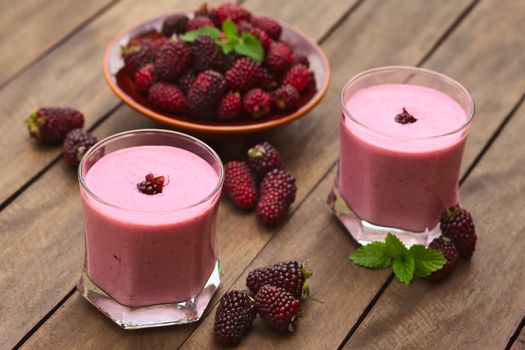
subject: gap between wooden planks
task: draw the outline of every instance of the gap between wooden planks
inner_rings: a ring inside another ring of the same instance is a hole
[[[11,295],[5,301],[7,311],[1,321],[6,323],[6,328],[10,327],[19,330],[9,334],[5,342],[16,341],[52,308],[77,279],[80,266],[74,265],[83,254],[82,250],[81,231],[78,192],[74,175],[62,163],[53,164],[48,172],[1,213],[0,223],[7,225],[13,219],[12,214],[19,211],[20,205],[26,208],[23,215],[30,215],[33,221],[24,220],[19,222],[20,226],[14,225],[8,235],[0,236],[0,240],[11,258],[5,259],[7,271],[2,279],[2,284],[26,290],[25,296]],[[85,43],[86,47],[96,45],[93,41],[101,41],[99,37],[92,34],[96,32],[115,32],[121,29],[113,28],[124,24],[115,24],[116,19],[135,22],[146,16],[139,5],[129,10],[124,4],[120,4],[85,29],[90,35],[80,32],[79,37],[93,42]],[[309,33],[315,38],[319,38],[330,28],[330,24],[336,21],[339,15],[347,10],[346,6],[351,7],[354,2],[346,2],[335,8],[332,6],[321,18],[323,24],[313,28],[320,31]],[[54,68],[60,68],[62,56],[78,55],[84,51],[71,53],[71,47],[66,44],[55,52]],[[117,124],[111,124],[108,133],[114,133],[117,128],[131,128],[125,119],[120,119]],[[28,304],[30,317],[17,313],[17,305]],[[43,186],[44,192],[31,197],[29,201],[19,200],[35,190],[39,193],[38,186]],[[90,71],[99,69],[99,61],[94,62],[90,60],[84,69]],[[55,226],[56,220],[52,218],[73,219],[70,224]],[[148,123],[147,119],[134,117],[135,127],[140,127],[140,123]],[[10,259],[25,247],[26,253],[16,261]],[[177,9],[174,7],[169,9],[156,6],[156,10],[160,13]],[[176,8],[189,8],[193,4],[180,2]],[[41,230],[41,218],[48,222],[48,229]],[[50,285],[47,276],[56,274],[56,278]],[[35,255],[51,263],[42,268],[42,262]],[[312,8],[322,8],[323,5],[312,1]],[[119,15],[119,9],[128,13],[124,19]],[[32,295],[32,290],[41,290],[41,295],[36,296]],[[66,270],[72,267],[72,274],[58,272]],[[64,179],[57,178],[57,171],[63,173]],[[24,232],[28,236],[22,237],[13,232]],[[38,230],[42,235],[37,237],[33,234]],[[286,6],[288,14],[294,8]],[[42,213],[38,208],[50,208]],[[50,272],[57,267],[58,274]],[[129,113],[128,109],[121,109],[122,112]],[[59,202],[63,205],[59,206],[52,205]],[[55,192],[55,186],[62,188]],[[89,68],[90,64],[97,68]],[[111,95],[106,88],[105,93]],[[64,79],[70,79],[68,74]],[[42,291],[43,284],[46,288]]]
[[[71,332],[65,329],[63,333],[53,340],[60,341],[62,346],[68,346],[68,342],[91,341],[95,341],[94,335],[99,333],[104,329],[110,332],[104,340],[107,346],[119,346],[119,344],[129,344],[128,341],[139,342],[145,346],[149,340],[162,338],[172,346],[178,339],[176,332],[186,333],[188,331],[182,328],[174,329],[169,333],[152,330],[139,333],[143,336],[138,340],[136,335],[131,335],[128,333],[124,333],[114,327],[107,329],[106,325],[96,310],[87,311],[90,313],[80,315],[76,309],[80,306],[78,303],[78,299],[75,294],[72,299],[64,304],[63,309],[59,310],[57,314],[52,316],[48,323],[44,324],[43,328],[36,333],[34,337],[30,338],[29,343],[32,347],[36,344],[43,344],[48,337],[48,330],[56,330],[56,322],[62,325],[71,323],[75,317],[90,318],[89,329],[83,328],[84,334],[75,334],[76,338],[70,338],[64,337]],[[430,48],[431,43],[428,42],[428,36],[435,36],[436,40],[440,35],[430,28],[428,32],[420,31],[421,35],[414,39],[415,43],[420,43],[421,47],[411,46],[403,47],[403,34],[408,34],[405,32],[398,32],[399,37],[395,36],[393,41],[388,44],[391,46],[378,46],[377,51],[369,53],[372,58],[375,53],[377,61],[376,64],[382,64],[385,56],[392,61],[401,60],[409,64],[414,64],[419,61],[416,59],[423,57],[424,53]],[[343,24],[344,30],[338,29],[334,34],[335,40],[331,36],[326,44],[333,49],[327,49],[328,53],[336,52],[340,52],[340,47],[335,44],[353,37],[358,28],[366,27],[369,22],[372,22],[368,30],[373,32],[377,29],[374,26],[377,22],[382,20],[382,13],[387,13],[392,12],[394,6],[399,4],[384,5],[383,8],[376,3],[364,8],[363,11],[360,7],[350,19],[355,21]],[[236,231],[232,232],[228,231],[224,231],[219,226],[219,231],[224,234],[219,244],[229,244],[234,246],[226,249],[221,247],[222,252],[233,251],[246,240],[246,234],[250,234],[249,239],[246,245],[249,251],[241,256],[228,257],[224,252],[225,258],[233,261],[246,261],[243,255],[251,254],[252,246],[257,245],[258,232],[250,232],[244,228],[245,224],[239,224],[239,219],[237,214],[226,216],[225,221],[229,220],[233,224],[232,229],[240,228]],[[440,11],[432,11],[437,14],[432,23],[437,25],[445,22],[450,25],[454,22],[455,17],[461,13],[465,6],[461,8],[447,8]],[[322,128],[314,128],[314,130],[327,129],[333,134],[325,134],[326,136],[315,139],[322,143],[329,138],[334,138],[334,132],[337,133],[337,126],[330,126],[333,120],[326,118],[322,118],[323,114],[315,114],[308,118],[317,118],[311,122],[318,126],[320,121]],[[280,141],[277,137],[276,142],[293,142],[293,137],[301,137],[301,135],[294,132],[291,125],[292,131],[287,132]],[[310,164],[300,163],[292,163],[297,165],[291,167],[303,172],[315,161],[319,162],[320,157],[316,155],[311,158],[313,160]],[[391,23],[386,23],[388,25],[404,27],[406,18],[398,18],[394,16]],[[428,25],[428,20],[427,20],[416,23],[411,27],[404,29],[411,33],[417,29],[419,24],[423,28],[423,22]],[[355,44],[358,46],[366,47],[368,43],[364,35]],[[319,176],[310,178],[306,181],[311,184],[310,189],[314,185],[323,174],[322,172]],[[304,143],[301,148],[305,151],[315,150],[315,145],[310,145]],[[399,46],[409,49],[397,51],[396,55],[386,55]],[[362,296],[362,305],[366,305],[369,299],[369,295]],[[224,235],[231,235],[235,233],[236,240],[230,240],[229,237],[224,237]],[[350,316],[356,316],[361,309],[356,308]],[[369,289],[373,291],[377,290],[377,285],[371,284]],[[358,66],[353,68],[358,70],[363,68],[363,62],[359,61],[361,68]],[[223,218],[222,213],[224,206],[221,209],[221,215],[220,226],[223,225]],[[345,250],[346,255],[350,249],[351,244]],[[337,120],[337,113],[334,113],[334,120]],[[261,230],[256,225],[254,231]],[[379,276],[378,281],[385,278],[383,276]],[[68,317],[73,317],[68,321],[63,321]],[[345,328],[342,334],[346,334],[347,329]],[[419,11],[423,12],[425,10],[420,7]],[[337,105],[337,101],[330,109]],[[225,266],[232,265],[225,262]],[[380,9],[376,15],[375,10]],[[330,167],[329,163],[324,169]],[[415,15],[421,15],[416,11]],[[229,211],[232,208],[227,205]],[[444,30],[448,26],[443,26]],[[233,215],[233,220],[229,217]],[[243,222],[251,222],[245,221],[242,217]],[[225,276],[227,279],[232,277]],[[223,285],[227,286],[226,281]],[[282,231],[278,237],[283,234]],[[112,121],[111,117],[108,122]],[[303,123],[307,122],[306,118]],[[292,146],[288,148],[294,149]],[[64,314],[60,312],[64,310]],[[78,337],[82,337],[80,341]],[[433,31],[433,34],[428,33]],[[295,170],[291,169],[292,173]],[[351,25],[349,23],[356,23]]]
[[[515,341],[510,349],[511,350],[524,350],[525,348],[525,329],[522,328],[521,332],[518,335],[516,340],[515,338]],[[524,324],[525,322],[525,317],[523,322]]]

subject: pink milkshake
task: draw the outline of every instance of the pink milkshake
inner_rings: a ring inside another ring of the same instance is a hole
[[[392,68],[378,69],[376,76],[371,72],[362,74],[349,83],[343,93],[343,111],[340,121],[340,149],[339,174],[336,186],[338,193],[355,216],[368,227],[362,231],[374,226],[384,233],[387,228],[397,229],[396,234],[403,236],[403,232],[424,234],[435,230],[443,210],[458,203],[458,186],[460,166],[467,135],[467,130],[472,114],[472,105],[459,97],[463,88],[454,81],[457,92],[445,88],[452,80],[436,73],[417,69],[404,79],[378,79],[384,71]],[[408,240],[408,244],[416,242]],[[405,67],[398,68],[411,70]]]
[[[189,149],[190,142],[171,145],[158,137],[149,137],[150,142],[139,142],[109,151],[110,143],[98,149],[105,153],[99,160],[96,151],[87,154],[95,160],[93,164],[84,163],[83,183],[81,190],[83,200],[86,247],[85,272],[91,283],[124,308],[150,307],[154,305],[183,303],[193,300],[200,295],[217,265],[215,222],[222,179],[222,165],[210,162],[209,155],[203,154],[207,149]],[[165,178],[161,193],[151,194],[141,192],[137,186],[149,173]],[[106,314],[108,308],[98,305]],[[162,319],[163,324],[171,320]],[[165,131],[165,137],[172,135]],[[178,137],[182,134],[172,133]]]

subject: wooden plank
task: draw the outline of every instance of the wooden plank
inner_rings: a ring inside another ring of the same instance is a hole
[[[501,123],[503,118],[509,113],[525,89],[525,40],[516,33],[525,33],[525,2],[518,0],[490,0],[481,2],[444,44],[425,64],[426,68],[437,70],[457,79],[473,94],[476,106],[476,112],[470,133],[463,163],[463,171],[467,168],[479,152],[481,148]]]
[[[522,234],[524,198],[518,195],[525,189],[521,170],[525,154],[523,147],[517,148],[525,128],[525,107],[522,106],[462,187],[462,201],[476,219],[479,241],[477,251],[471,262],[461,264],[448,281],[438,285],[434,285],[419,281],[409,287],[401,286],[397,281],[391,284],[346,346],[347,349],[360,348],[384,349],[397,348],[453,349],[460,348],[504,348],[525,313],[523,290],[525,286],[525,273],[520,269],[525,240]],[[511,34],[525,31],[525,3],[518,1],[493,1],[480,4],[442,48],[450,52],[448,64],[458,70],[463,69],[463,73],[456,75],[461,81],[470,80],[470,86],[486,87],[473,90],[479,107],[469,143],[478,143],[483,132],[511,110],[525,90],[525,43]],[[458,48],[469,42],[473,43],[471,49],[463,52],[460,59],[449,60]],[[438,52],[429,63],[441,65],[447,63],[447,56]],[[494,73],[502,68],[512,67],[510,71],[501,72],[505,81]],[[480,32],[486,32],[482,40],[474,41]],[[466,150],[472,156],[473,150]]]
[[[523,233],[525,198],[521,195],[525,190],[524,174],[519,171],[525,161],[525,151],[514,146],[521,141],[525,126],[525,105],[522,106],[463,185],[463,203],[472,213],[476,221],[477,234],[479,238],[475,254],[470,262],[462,261],[450,277],[438,285],[419,280],[407,287],[395,281],[390,285],[344,348],[348,349],[504,349],[525,313],[525,272],[522,267],[525,244]]]
[[[333,110],[337,103],[337,92],[348,70],[356,71],[374,65],[398,62],[414,65],[432,46],[432,42],[438,39],[441,33],[434,28],[442,28],[443,32],[451,25],[455,17],[468,5],[467,1],[446,6],[414,6],[403,1],[393,2],[365,2],[323,45],[332,61],[336,80],[325,102],[302,121],[259,137],[269,138],[281,149],[288,169],[297,176],[299,189],[298,202],[304,198],[333,163],[324,159],[328,156],[321,145],[336,137],[337,127],[337,114]],[[253,216],[235,211],[226,200],[221,203],[218,235],[219,248],[225,269],[224,283],[219,295],[226,290],[244,271],[259,251],[273,237],[268,233],[275,232],[259,225]],[[67,301],[28,341],[28,347],[47,346],[58,340],[63,348],[79,342],[79,338],[87,341],[93,337],[109,347],[114,346],[121,340],[133,336],[128,332],[119,331],[115,328],[109,329],[102,315],[94,317],[83,312],[80,304],[85,302],[76,297]],[[153,329],[141,333],[144,339],[157,336],[172,346],[180,344],[189,333],[184,327],[174,327],[170,333]],[[363,302],[350,313],[354,320],[380,285],[382,277],[374,282],[374,276],[357,289],[357,294],[361,287],[371,292],[365,295],[357,295]],[[360,50],[360,54],[345,60],[349,53],[340,49],[341,41]],[[69,327],[87,318],[82,334]],[[367,49],[372,38],[384,37],[383,44],[373,45],[371,49]],[[238,143],[232,142],[229,147],[223,147],[221,153],[229,153],[229,149],[238,148]],[[70,260],[81,262],[81,257],[71,254]],[[414,33],[413,40],[408,42],[402,38]],[[294,234],[295,227],[286,231],[288,236]],[[308,155],[308,161],[300,161],[298,157]],[[404,16],[386,16],[397,11]],[[378,31],[378,26],[395,30]],[[344,237],[343,242],[349,251],[349,242]],[[65,197],[72,201],[79,201],[76,195],[71,198]],[[315,236],[315,231],[305,230],[309,234]],[[331,216],[324,209],[328,220],[332,220]],[[71,270],[73,278],[79,272]],[[38,187],[38,191],[52,191]],[[421,19],[408,22],[408,18]],[[127,118],[131,124],[135,119]],[[433,15],[424,17],[428,12]],[[323,190],[322,198],[327,191]],[[278,237],[285,233],[279,232]]]
[[[15,268],[4,276],[0,276],[2,283],[26,290],[26,296],[12,295],[4,302],[8,305],[4,321],[9,326],[25,331],[39,319],[71,289],[76,282],[83,258],[83,246],[80,205],[74,174],[61,163],[51,169],[47,174],[32,187],[18,198],[0,214],[0,223],[11,226],[16,233],[0,237],[1,244],[10,247],[10,253],[1,257]],[[117,114],[96,131],[101,138],[120,131],[143,127],[159,127],[159,125],[139,116],[127,108],[120,108]],[[42,205],[42,197],[49,203],[63,203],[60,213],[46,212],[40,212],[29,222],[17,219],[17,208],[36,208]],[[232,219],[222,221],[218,230],[234,233],[236,225],[240,225],[237,213],[227,202],[221,209],[221,215]],[[250,233],[248,229],[245,230],[244,241],[250,242],[257,236],[255,245],[249,256],[254,256],[258,250],[269,239],[266,228],[260,227],[257,235]],[[13,261],[16,257],[18,249],[24,249],[34,237],[32,233],[38,226],[42,239],[32,245],[34,249],[26,255],[27,259],[20,265]],[[46,289],[50,293],[42,293],[41,298],[30,295],[31,291],[43,283],[45,276],[53,275],[52,269],[61,276],[51,283],[47,281]],[[26,303],[35,307],[30,318],[27,314],[16,317],[16,305],[21,305]],[[56,220],[48,222],[47,228],[40,226],[50,213],[64,221],[63,229],[56,226]],[[221,245],[221,250],[234,251],[239,241],[229,239],[224,242],[227,247]],[[54,257],[48,260],[47,249],[64,253],[60,258],[60,264],[56,264]],[[338,17],[323,17],[324,26],[319,30],[328,30],[328,23],[337,21]],[[70,182],[57,184],[61,190],[48,191],[55,187],[52,183],[58,178],[63,178]],[[254,225],[254,216],[244,216],[243,220],[250,223],[243,226],[247,228]],[[341,2],[339,8],[342,13],[353,2]],[[310,35],[315,38],[321,37],[323,33],[311,31]],[[43,261],[33,259],[37,255],[47,262],[45,268],[41,265]],[[8,334],[15,340],[21,334]],[[27,240],[20,239],[19,235],[27,235]],[[20,278],[21,271],[25,271],[25,278]],[[38,195],[32,196],[33,191],[42,192]],[[96,30],[106,30],[104,25]],[[334,12],[327,12],[328,15],[333,16]],[[67,239],[63,239],[62,235],[67,235]],[[42,278],[33,278],[34,274]]]
[[[5,49],[0,56],[0,86],[12,76],[36,59],[47,50],[58,43],[72,31],[114,1],[104,0],[84,1],[74,5],[68,0],[49,1],[41,0],[18,1],[14,0],[1,0],[0,5],[0,21],[2,29],[0,31],[0,41]]]

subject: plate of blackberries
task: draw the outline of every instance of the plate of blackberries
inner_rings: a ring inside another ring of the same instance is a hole
[[[113,92],[125,103],[145,116],[177,129],[209,135],[239,135],[267,130],[300,118],[317,105],[326,93],[330,78],[330,67],[326,57],[319,46],[295,28],[272,18],[254,14],[239,5],[227,3],[214,8],[204,5],[194,11],[179,11],[148,20],[124,31],[114,38],[105,50],[103,70],[106,80]]]

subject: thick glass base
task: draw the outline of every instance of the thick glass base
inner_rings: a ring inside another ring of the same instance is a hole
[[[332,190],[328,197],[327,203],[336,216],[345,227],[353,238],[359,243],[363,245],[376,241],[383,241],[389,232],[394,234],[408,247],[418,243],[426,246],[435,238],[441,235],[439,224],[435,227],[421,232],[413,232],[397,228],[378,226],[361,219],[350,207],[341,195],[336,184]]]
[[[92,282],[84,269],[82,273],[81,278],[77,286],[78,291],[92,304],[118,325],[124,329],[135,329],[166,326],[180,324],[184,324],[194,322],[199,320],[217,289],[220,284],[221,270],[221,266],[218,259],[210,277],[201,291],[198,295],[186,301],[176,303],[152,305],[151,306],[135,307],[126,306],[119,303]]]

